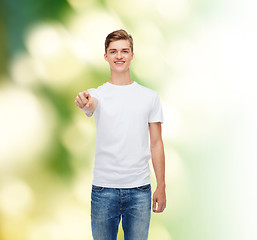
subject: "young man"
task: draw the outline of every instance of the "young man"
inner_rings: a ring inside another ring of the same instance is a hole
[[[109,63],[111,75],[110,80],[97,88],[92,88],[78,94],[74,103],[83,110],[88,117],[94,116],[96,127],[95,161],[91,197],[91,220],[92,232],[94,240],[116,240],[121,217],[125,240],[147,240],[151,213],[151,196],[150,173],[148,161],[151,157],[157,181],[157,187],[153,195],[152,210],[157,213],[163,212],[166,206],[165,181],[165,158],[161,130],[163,119],[162,108],[158,94],[154,91],[139,84],[131,79],[129,67],[134,55],[133,50],[133,39],[125,30],[119,30],[111,33],[106,37],[104,58]],[[148,129],[150,133],[150,149],[148,141]]]

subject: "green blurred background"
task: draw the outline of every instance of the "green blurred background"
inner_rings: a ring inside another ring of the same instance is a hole
[[[90,197],[95,140],[95,124],[93,118],[89,118],[73,104],[78,92],[98,86],[109,80],[109,66],[103,59],[105,37],[109,32],[123,28],[133,35],[135,56],[131,66],[133,80],[158,92],[161,98],[164,113],[163,136],[166,158],[167,208],[163,214],[152,214],[149,240],[256,240],[256,198],[257,169],[255,145],[257,133],[256,94],[256,66],[257,18],[255,12],[257,5],[254,1],[208,0],[97,0],[0,0],[0,240],[92,240],[90,226]],[[152,169],[152,179],[153,191],[156,184]],[[119,234],[119,240],[123,239],[122,230]]]

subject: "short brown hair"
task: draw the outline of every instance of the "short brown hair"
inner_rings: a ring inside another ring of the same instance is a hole
[[[119,30],[114,31],[107,35],[109,36],[106,37],[105,44],[105,53],[107,53],[107,48],[109,47],[110,43],[115,41],[122,40],[128,40],[130,45],[131,50],[133,53],[133,40],[132,36],[125,31],[126,30],[121,29]]]

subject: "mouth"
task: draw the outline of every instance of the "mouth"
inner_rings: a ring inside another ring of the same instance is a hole
[[[125,61],[115,61],[114,63],[117,65],[121,65],[125,63]]]

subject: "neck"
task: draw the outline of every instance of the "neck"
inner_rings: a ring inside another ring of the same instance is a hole
[[[120,73],[118,72],[111,72],[111,76],[109,82],[113,84],[120,85],[127,85],[133,83],[133,80],[131,79],[130,72],[128,71]]]

